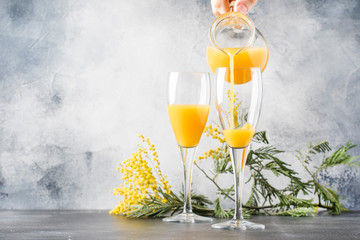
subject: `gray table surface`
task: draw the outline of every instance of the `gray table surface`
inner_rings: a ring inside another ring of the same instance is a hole
[[[256,216],[252,218],[252,221],[265,224],[266,229],[258,231],[253,230],[241,231],[212,229],[210,224],[206,223],[187,224],[185,223],[166,223],[161,221],[161,219],[131,219],[120,216],[110,216],[107,211],[87,210],[0,210],[0,240],[15,239],[114,239],[227,239],[245,239],[249,240],[262,239],[353,239],[360,239],[360,212],[353,212],[345,213],[339,216],[333,216],[323,213],[315,217],[306,217],[296,218],[290,217]],[[222,219],[214,219],[214,222],[224,221]]]

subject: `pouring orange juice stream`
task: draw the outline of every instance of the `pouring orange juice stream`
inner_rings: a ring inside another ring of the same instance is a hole
[[[240,84],[244,84],[252,78],[248,77],[236,73],[235,68],[238,67],[260,67],[262,72],[265,69],[268,58],[268,49],[260,47],[243,49],[239,52],[240,48],[224,48],[222,53],[222,51],[213,47],[207,47],[207,61],[213,73],[216,73],[216,68],[223,67],[230,67],[230,78],[226,80],[231,82],[230,97],[230,129],[224,130],[223,132],[228,145],[234,148],[243,148],[249,145],[255,132],[255,130],[251,124],[247,123],[239,129],[238,123],[234,123],[234,104],[235,102],[234,85]]]

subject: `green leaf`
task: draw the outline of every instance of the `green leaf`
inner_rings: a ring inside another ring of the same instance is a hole
[[[323,186],[323,185],[316,181],[314,182],[315,186],[315,191],[325,203],[326,204],[331,205],[332,209],[331,212],[335,214],[340,214],[343,209],[342,205],[340,201],[340,195],[334,190],[328,187]]]
[[[348,151],[353,148],[357,146],[355,145],[354,145],[349,141],[347,144],[340,147],[332,154],[323,161],[320,167],[320,171],[321,170],[339,165],[345,165],[351,167],[359,167],[360,165],[360,156],[351,156],[348,152]]]
[[[230,158],[230,156],[228,155],[222,159],[216,160],[214,160],[213,170],[216,175],[220,174],[231,173],[232,173],[232,168]]]
[[[325,153],[331,151],[331,149],[328,142],[326,141],[322,141],[318,143],[314,145],[313,146],[310,142],[308,145],[309,153],[313,154],[320,153]]]
[[[214,216],[220,218],[227,218],[232,217],[231,213],[228,211],[226,211],[221,207],[220,198],[217,198],[214,203]]]
[[[207,205],[211,205],[212,204],[212,200],[211,202],[205,195],[200,194],[196,194],[193,192],[192,191],[191,197],[192,205],[200,206],[202,207]]]
[[[269,144],[269,142],[266,135],[266,131],[258,131],[260,132],[256,132],[253,137],[253,141],[260,143]]]
[[[219,194],[224,196],[224,199],[229,198],[229,196],[234,196],[234,186],[233,184],[230,188],[226,189],[227,188],[222,189],[222,191],[217,190],[219,191],[218,192]]]
[[[255,192],[255,188],[256,186],[254,183],[251,189],[251,191],[248,201],[246,203],[247,206],[253,206],[257,207],[259,205],[258,202],[259,196],[257,192]]]

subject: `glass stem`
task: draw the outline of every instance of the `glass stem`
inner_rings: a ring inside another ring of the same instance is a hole
[[[179,146],[180,151],[184,169],[184,208],[183,213],[192,213],[191,198],[191,192],[192,174],[195,152],[196,154],[197,147],[186,148],[186,147]]]
[[[247,155],[247,148],[230,148],[230,157],[231,157],[234,176],[235,190],[235,211],[234,215],[233,220],[241,220],[243,219],[242,210],[242,196],[244,171]]]

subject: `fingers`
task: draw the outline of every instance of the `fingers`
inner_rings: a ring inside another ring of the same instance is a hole
[[[239,12],[245,14],[247,14],[250,9],[253,8],[257,1],[258,0],[237,0],[235,4],[234,12]]]
[[[215,16],[218,16],[225,13],[230,11],[229,0],[211,0],[212,10]]]
[[[230,2],[235,1],[235,0],[211,0],[212,10],[215,16],[218,16],[225,13],[230,11]],[[257,2],[257,0],[237,0],[236,1],[234,5],[234,10],[235,12],[239,12],[245,14],[247,14],[250,9],[254,7],[254,6]]]

